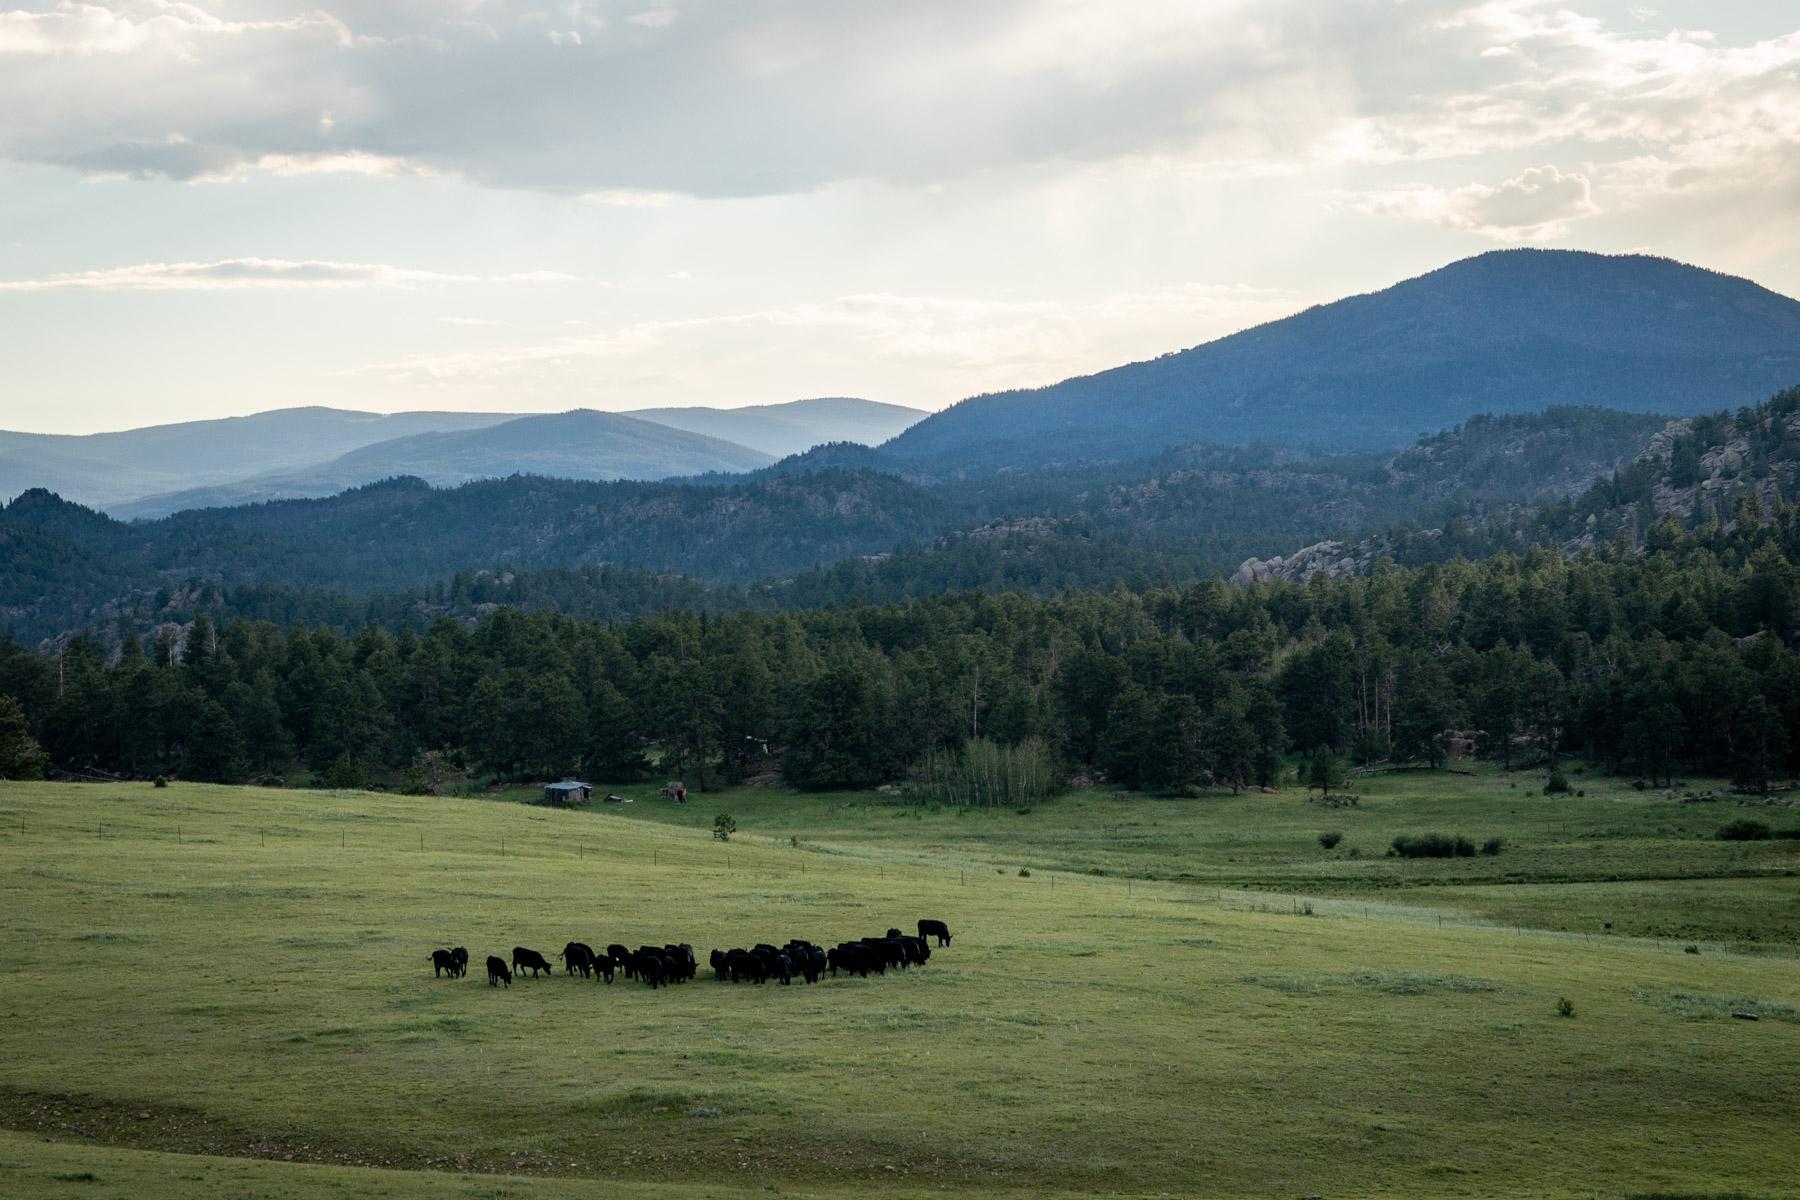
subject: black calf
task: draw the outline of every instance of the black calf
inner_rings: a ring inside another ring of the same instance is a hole
[[[513,976],[505,960],[491,954],[487,959],[487,968],[490,987],[497,986],[502,981],[508,989]]]
[[[917,925],[920,938],[936,937],[938,946],[948,946],[951,942],[952,936],[946,924],[942,920],[926,919],[920,919]]]
[[[459,964],[452,951],[439,949],[433,951],[430,956],[434,969],[434,977],[441,977],[446,972],[451,979],[458,978],[459,970]]]

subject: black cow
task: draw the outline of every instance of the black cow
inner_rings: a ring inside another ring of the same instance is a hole
[[[594,953],[591,964],[596,978],[604,978],[605,982],[609,984],[613,982],[616,965],[610,954]]]
[[[540,970],[546,975],[553,974],[553,968],[539,952],[523,947],[515,946],[512,953],[512,967],[514,971],[531,970],[535,979]]]
[[[929,956],[924,939],[904,936],[892,940],[898,941],[902,947],[907,963],[913,965],[923,965]]]
[[[920,919],[917,926],[920,938],[936,937],[938,946],[948,946],[951,942],[952,936],[946,924],[942,920],[926,919]]]
[[[615,943],[607,946],[607,953],[619,969],[623,971],[627,979],[635,978],[635,969],[630,951],[623,945]]]
[[[721,981],[725,979],[727,968],[725,952],[715,948],[709,953],[709,963],[715,974],[715,979]]]
[[[452,951],[439,949],[433,951],[430,956],[434,969],[434,977],[441,977],[446,972],[451,979],[458,978],[459,970],[459,965]]]
[[[733,949],[727,956],[728,965],[734,982],[747,980],[759,985],[763,983],[767,976],[767,968],[763,959],[754,953],[740,949]]]
[[[572,975],[578,972],[584,978],[591,977],[595,954],[590,947],[582,943],[572,942],[567,944],[560,956],[565,963],[566,973]]]
[[[469,953],[465,947],[455,947],[451,952],[457,963],[457,973],[458,977],[466,976]]]
[[[497,956],[490,955],[487,959],[487,968],[490,987],[497,986],[502,981],[508,989],[513,977],[506,961]]]
[[[635,958],[635,967],[638,977],[652,989],[660,987],[664,976],[664,963],[662,957],[656,954],[640,952]]]
[[[817,946],[813,946],[803,952],[803,956],[800,960],[802,972],[806,982],[810,984],[818,982],[827,964],[827,953]]]

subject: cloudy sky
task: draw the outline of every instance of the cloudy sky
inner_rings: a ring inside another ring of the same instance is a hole
[[[1487,0],[579,0],[522,4],[499,0],[0,0],[0,428],[79,432],[312,403],[373,409],[619,410],[674,403],[732,405],[849,394],[934,409],[976,392],[1038,383],[1191,345],[1344,293],[1371,290],[1485,249],[1522,244],[1673,255],[1800,294],[1800,12],[1791,0]]]

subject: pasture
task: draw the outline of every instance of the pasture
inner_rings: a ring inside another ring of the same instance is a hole
[[[1030,813],[929,811],[764,791],[571,812],[491,802],[207,786],[0,784],[0,1192],[9,1196],[709,1196],[805,1194],[1500,1196],[1791,1195],[1792,1120],[1800,1105],[1800,978],[1792,957],[1530,927],[1467,920],[1538,888],[1674,889],[1662,906],[1751,923],[1792,909],[1793,842],[1726,847],[1675,827],[1711,828],[1738,811],[1638,797],[1521,798],[1506,816],[1408,779],[1348,810],[1319,810],[1293,793],[1184,802],[1074,795]],[[789,987],[692,983],[657,990],[574,979],[433,979],[430,949],[465,944],[475,963],[520,943],[552,954],[566,942],[691,942],[697,951],[802,936],[825,944],[941,916],[957,934],[923,969]],[[1433,828],[1510,840],[1498,858],[1398,863],[1378,854],[1391,833]],[[724,809],[745,832],[721,844],[702,828]],[[1336,853],[1311,840],[1329,826],[1348,835]],[[1611,883],[1572,873],[1587,860]]]

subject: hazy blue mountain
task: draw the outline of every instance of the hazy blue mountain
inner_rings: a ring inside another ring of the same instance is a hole
[[[162,515],[185,507],[217,507],[281,498],[322,497],[368,479],[368,460],[335,461],[365,447],[427,433],[455,433],[494,428],[523,414],[432,412],[381,414],[317,407],[273,410],[245,417],[168,424],[92,435],[51,435],[0,431],[0,500],[36,487],[129,517]],[[572,470],[571,478],[660,477],[715,469],[750,470],[821,444],[839,442],[882,443],[923,416],[922,411],[845,397],[737,409],[673,408],[622,414],[627,418],[748,447],[760,453],[748,457],[706,449],[689,458],[675,448],[693,443],[665,440],[666,455],[654,451],[655,436],[640,428],[627,437],[621,425],[614,450],[595,450],[596,428],[577,431],[587,442],[559,457],[537,458],[546,474]],[[474,440],[434,450],[425,444],[397,448],[397,455],[426,454],[427,468],[412,472],[445,483],[492,474],[507,462],[523,462],[533,449],[516,442],[494,445],[490,464]],[[429,455],[439,452],[461,457],[466,466],[430,466]],[[616,465],[604,461],[608,452],[626,455]]]
[[[44,487],[72,500],[103,507],[155,493],[206,485],[314,465],[371,444],[426,431],[472,430],[511,419],[507,413],[408,412],[390,415],[317,407],[274,410],[249,416],[169,424],[87,435],[54,435],[0,431],[0,495],[13,496],[33,487]]]
[[[882,448],[888,455],[935,469],[1046,465],[1074,460],[1144,458],[1172,445],[1196,442],[1298,444],[1344,449],[1396,446],[1483,413],[1508,414],[1573,404],[1681,416],[1752,404],[1800,380],[1800,303],[1741,279],[1659,258],[1512,249],[1480,255],[1372,294],[1351,297],[1181,352],[1040,388],[974,397],[925,419]]]
[[[190,508],[217,508],[266,500],[323,497],[382,479],[408,475],[439,486],[521,474],[579,480],[658,479],[709,472],[745,472],[770,464],[771,455],[735,444],[618,414],[576,410],[564,413],[519,417],[480,429],[419,433],[358,448],[329,462],[297,471],[272,473],[222,485],[150,497],[111,509],[123,519],[154,517]]]
[[[732,409],[686,407],[637,410],[625,415],[745,445],[776,457],[794,455],[827,443],[850,442],[871,446],[885,442],[928,415],[921,410],[856,398],[820,398]]]

